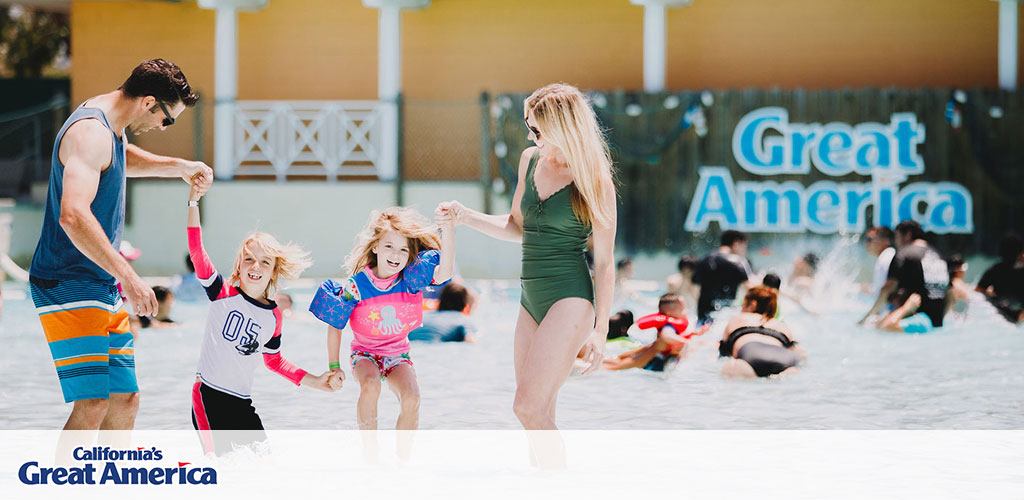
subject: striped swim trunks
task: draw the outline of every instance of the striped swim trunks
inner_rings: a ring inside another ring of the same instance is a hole
[[[133,336],[130,330],[129,317],[115,286],[93,281],[73,280],[54,281],[31,277],[30,289],[55,365],[65,402],[87,399],[109,399],[110,393],[134,393],[139,391],[135,371]]]

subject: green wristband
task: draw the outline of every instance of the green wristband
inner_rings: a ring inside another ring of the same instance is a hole
[[[341,365],[340,366],[340,362],[330,362],[329,365],[329,369],[340,369]]]

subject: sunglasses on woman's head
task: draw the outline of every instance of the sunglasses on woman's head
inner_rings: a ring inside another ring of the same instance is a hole
[[[534,135],[535,139],[539,139],[541,135],[540,131],[536,128],[529,125],[528,121],[524,117],[524,122],[526,125],[529,131]]]

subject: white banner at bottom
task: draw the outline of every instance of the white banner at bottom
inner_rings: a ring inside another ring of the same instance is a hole
[[[0,431],[0,491],[5,499],[134,497],[182,499],[265,497],[371,498],[518,499],[572,497],[624,499],[667,494],[684,498],[1020,498],[1024,489],[1024,431],[361,431],[267,431],[267,439],[217,456],[203,453],[202,438],[192,431],[136,431],[129,433],[62,433],[58,431]],[[252,435],[217,432],[218,443],[251,442]]]

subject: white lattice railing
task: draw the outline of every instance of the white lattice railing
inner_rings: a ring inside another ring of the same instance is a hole
[[[289,175],[326,175],[328,181],[334,181],[343,176],[377,175],[381,148],[380,129],[381,105],[380,101],[236,101],[235,108],[234,175],[273,175],[281,182]]]

